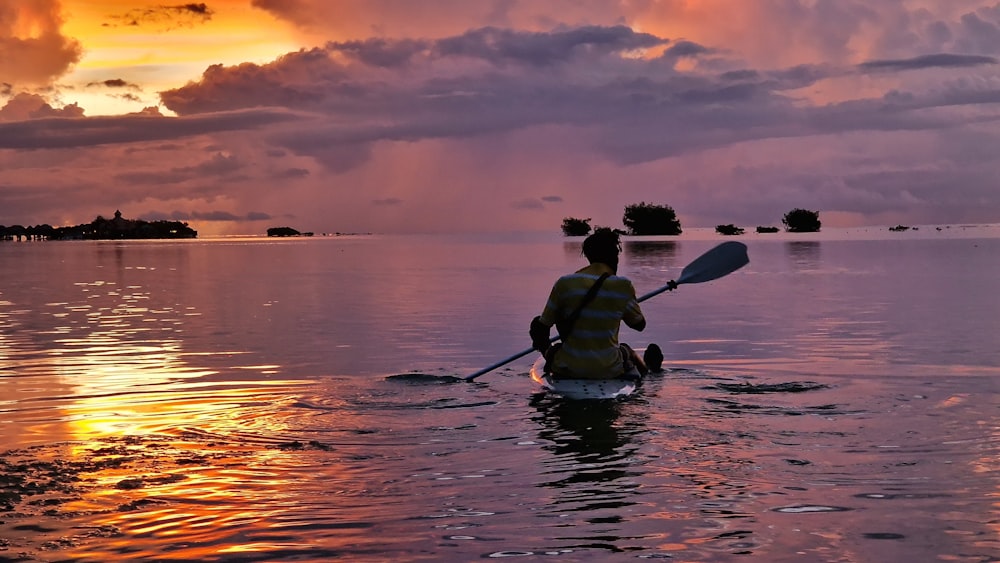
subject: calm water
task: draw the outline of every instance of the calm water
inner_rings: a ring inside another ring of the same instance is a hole
[[[540,310],[554,277],[583,266],[578,242],[554,236],[403,237],[369,236],[285,240],[239,239],[162,242],[1,242],[0,260],[0,560],[369,561],[454,561],[517,556],[535,560],[1000,561],[1000,227],[925,229],[917,231],[833,231],[810,236],[744,235],[752,263],[729,277],[655,297],[642,305],[651,325],[642,334],[623,329],[623,339],[640,348],[653,341],[664,347],[670,370],[649,380],[640,395],[619,403],[564,402],[539,393],[527,377],[531,356],[466,383],[456,379],[528,347],[527,322]],[[660,287],[721,238],[702,232],[675,239],[627,241],[621,269],[643,294]]]

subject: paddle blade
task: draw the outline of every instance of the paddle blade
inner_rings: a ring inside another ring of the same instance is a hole
[[[703,254],[682,270],[680,277],[676,280],[677,284],[694,283],[701,283],[717,279],[733,272],[749,263],[746,244],[734,241],[722,243]]]

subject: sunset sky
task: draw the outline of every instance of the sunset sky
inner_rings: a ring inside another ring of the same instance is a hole
[[[188,4],[137,0],[0,0],[0,225],[76,225],[121,209],[126,218],[186,220],[202,234],[258,234],[275,225],[320,232],[557,231],[564,217],[593,218],[593,224],[620,227],[624,206],[642,201],[673,206],[684,227],[779,225],[783,214],[796,207],[818,210],[825,226],[1000,222],[1000,2],[993,0],[219,0]]]

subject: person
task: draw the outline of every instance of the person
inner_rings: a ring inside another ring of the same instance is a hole
[[[533,319],[529,331],[533,347],[547,357],[546,370],[557,376],[587,379],[600,379],[622,377],[634,367],[644,376],[649,370],[646,364],[628,345],[619,342],[619,330],[622,322],[634,330],[643,331],[646,326],[646,320],[640,308],[632,282],[628,278],[617,275],[621,245],[618,233],[609,229],[598,229],[584,240],[582,250],[590,265],[570,274],[562,276],[555,282],[541,314]],[[603,281],[592,300],[584,305],[574,322],[568,322],[592,287],[604,275]],[[556,326],[563,340],[561,344],[550,346],[550,331],[552,326]],[[649,359],[655,362],[653,369],[658,371],[662,356],[657,346],[651,345],[655,352]]]

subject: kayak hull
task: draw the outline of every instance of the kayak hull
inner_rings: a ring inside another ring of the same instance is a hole
[[[548,392],[570,399],[578,400],[585,399],[615,399],[627,397],[635,393],[641,384],[641,375],[636,371],[629,373],[627,377],[604,379],[582,379],[554,378],[551,374],[544,371],[545,358],[539,358],[532,366],[530,373],[531,378]]]

